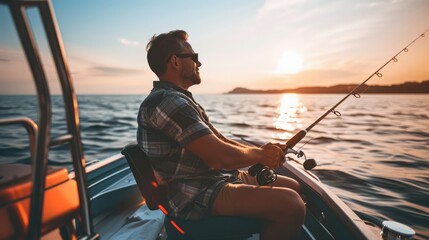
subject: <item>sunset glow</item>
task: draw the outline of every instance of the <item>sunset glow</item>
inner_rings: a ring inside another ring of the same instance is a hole
[[[52,0],[64,44],[71,73],[77,94],[148,94],[156,77],[147,64],[145,46],[153,35],[176,29],[186,30],[189,34],[189,42],[199,55],[202,65],[199,70],[203,83],[190,89],[193,93],[223,93],[238,87],[254,89],[282,89],[309,86],[328,86],[360,83],[414,39],[429,28],[429,3],[425,0],[415,0],[403,1],[391,0],[375,2],[369,0],[357,1],[350,0],[338,1],[229,0],[195,2],[191,1],[180,2],[144,1],[133,0],[106,4],[102,1],[64,1]],[[4,4],[0,7],[0,94],[36,94],[30,69],[26,61],[10,12]],[[408,52],[399,56],[398,61],[391,64],[383,71],[383,78],[377,78],[367,84],[387,85],[403,83],[409,81],[421,81],[429,79],[429,33],[411,46]],[[27,13],[34,30],[48,78],[53,82],[58,78],[47,44],[46,37],[41,30],[40,13],[29,7]],[[50,89],[55,94],[62,93],[57,84]]]
[[[284,52],[283,54],[278,61],[277,68],[274,73],[281,74],[295,74],[299,72],[303,69],[303,65],[304,61],[303,57],[299,54],[295,52]]]
[[[273,138],[286,140],[290,138],[295,131],[302,128],[302,122],[299,117],[299,114],[303,113],[307,111],[306,107],[300,102],[300,98],[298,94],[284,94],[281,99],[278,110],[279,116],[274,119],[274,124],[277,129],[286,130],[286,131],[276,134],[276,136],[272,136]]]

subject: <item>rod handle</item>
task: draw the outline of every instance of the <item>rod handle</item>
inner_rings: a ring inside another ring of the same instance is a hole
[[[286,145],[286,149],[284,149],[284,152],[287,153],[287,149],[291,149],[306,136],[307,131],[305,130],[300,130],[299,132],[295,134],[292,138],[287,141]],[[265,166],[259,163],[254,165],[248,169],[248,173],[252,176],[256,176],[264,167]]]
[[[297,133],[290,139],[286,142],[286,149],[291,148],[292,148],[303,139],[306,135],[307,131],[305,130],[301,130]]]

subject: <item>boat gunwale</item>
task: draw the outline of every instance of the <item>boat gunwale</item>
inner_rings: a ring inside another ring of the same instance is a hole
[[[344,223],[347,227],[354,235],[355,239],[377,239],[379,238],[358,215],[342,200],[335,194],[321,181],[317,181],[309,171],[301,169],[299,166],[296,166],[286,162],[283,166],[277,169],[281,173],[286,171],[296,176],[297,180],[304,184],[306,188],[310,189],[313,192],[319,197],[336,216],[340,221]]]

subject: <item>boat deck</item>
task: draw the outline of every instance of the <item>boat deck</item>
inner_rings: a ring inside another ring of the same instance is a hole
[[[95,210],[94,225],[96,232],[99,233],[102,239],[138,239],[144,236],[147,239],[166,239],[166,235],[163,229],[164,216],[160,210],[152,211],[148,209],[140,195],[133,176],[123,159],[119,159],[113,164],[109,164],[99,168],[90,175],[93,180],[102,178],[109,179],[115,179],[115,182],[111,182],[95,181],[99,184],[92,184],[92,188],[98,191],[91,191],[93,208]],[[305,222],[299,239],[307,240],[310,239],[339,239],[345,237],[348,239],[365,239],[373,233],[358,231],[366,224],[360,218],[354,215],[348,216],[354,213],[348,208],[341,208],[345,203],[339,204],[340,200],[334,197],[321,186],[319,189],[309,185],[314,184],[322,185],[317,178],[308,173],[291,166],[288,168],[284,168],[278,169],[278,173],[284,175],[292,176],[296,174],[304,174],[307,176],[305,181],[301,183],[303,187],[305,196],[307,199],[307,213]],[[121,176],[105,176],[106,172],[120,172]],[[253,235],[250,239],[259,239],[259,235]],[[103,172],[102,176],[98,176],[97,171]],[[358,229],[354,233],[349,232],[354,228]],[[342,220],[345,216],[350,221]],[[290,171],[290,168],[296,170],[296,172]],[[102,188],[104,184],[107,188]],[[349,225],[357,225],[352,227]]]

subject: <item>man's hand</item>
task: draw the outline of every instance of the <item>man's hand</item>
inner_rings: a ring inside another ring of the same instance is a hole
[[[270,168],[275,168],[281,166],[285,161],[285,153],[284,153],[282,148],[278,146],[278,144],[267,143],[261,147],[264,157],[260,163],[269,167]]]
[[[281,166],[285,161],[285,154],[280,146],[277,144],[268,143],[260,147],[254,147],[243,145],[230,144],[222,140],[213,134],[207,134],[190,142],[189,144],[185,147],[212,168],[217,169],[237,169],[250,166],[259,163],[271,168],[275,168]]]
[[[274,145],[278,146],[280,148],[285,152],[287,145],[286,144],[278,143],[274,143]]]

